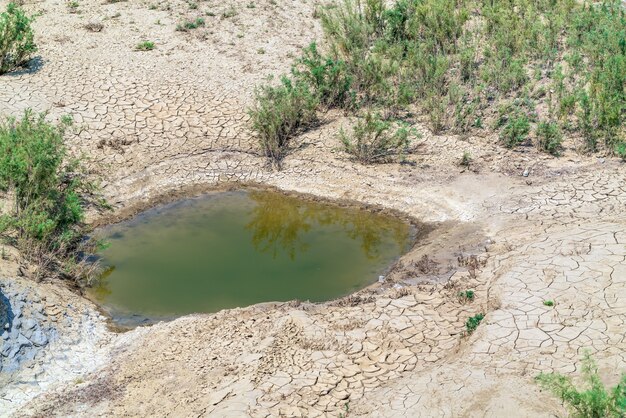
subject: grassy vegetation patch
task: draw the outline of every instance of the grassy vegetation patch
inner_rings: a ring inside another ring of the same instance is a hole
[[[155,44],[153,42],[149,41],[143,41],[136,45],[135,49],[139,51],[149,51],[154,49],[155,48]]]
[[[619,0],[592,3],[569,0],[459,0],[397,0],[393,3],[376,0],[343,0],[315,10],[324,30],[323,53],[315,44],[305,49],[288,78],[306,84],[318,102],[318,109],[339,108],[358,114],[379,113],[388,121],[415,112],[426,116],[433,132],[450,131],[466,135],[486,129],[498,131],[502,145],[513,148],[523,144],[534,144],[539,150],[555,155],[561,154],[563,131],[578,139],[579,149],[593,151],[600,148],[626,157],[624,122],[626,106],[626,17]]]
[[[577,387],[572,381],[571,377],[566,376],[556,373],[542,373],[536,377],[537,384],[559,396],[568,407],[573,417],[588,418],[598,418],[602,417],[613,418],[620,418],[626,416],[626,374],[622,375],[620,382],[613,388],[607,389],[600,379],[595,361],[591,357],[587,352],[582,361],[582,378],[583,384],[582,388]]]

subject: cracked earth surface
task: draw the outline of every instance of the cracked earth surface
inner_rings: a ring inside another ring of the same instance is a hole
[[[36,24],[41,58],[36,69],[1,77],[0,114],[18,115],[26,108],[49,112],[52,119],[71,113],[79,129],[67,139],[74,152],[89,155],[92,170],[104,177],[104,193],[120,212],[167,193],[195,185],[209,187],[225,182],[261,183],[285,190],[398,210],[435,226],[387,276],[386,281],[343,299],[322,304],[274,303],[182,318],[120,334],[100,330],[87,340],[98,349],[98,360],[89,365],[59,364],[82,379],[50,383],[19,397],[18,385],[37,386],[37,375],[28,370],[4,387],[2,410],[20,416],[307,416],[563,416],[563,406],[550,395],[539,391],[532,378],[542,370],[575,375],[584,349],[592,352],[607,383],[614,383],[626,368],[626,167],[615,160],[579,156],[570,150],[558,160],[531,151],[513,152],[500,149],[493,138],[436,137],[417,125],[423,135],[408,165],[361,166],[346,159],[337,149],[336,131],[349,122],[341,114],[326,114],[320,127],[299,137],[281,172],[271,171],[256,151],[245,111],[255,86],[265,75],[287,70],[291,55],[319,35],[313,2],[259,2],[251,9],[243,2],[231,3],[239,14],[225,19],[220,14],[232,5],[202,1],[198,11],[181,2],[161,3],[156,9],[137,1],[109,4],[81,1],[79,14],[70,13],[63,2],[45,1],[26,5],[31,11],[43,11]],[[174,32],[175,23],[206,11],[215,11],[204,29],[194,33]],[[451,267],[448,280],[435,280],[415,263],[424,255]],[[483,311],[487,315],[475,333],[464,336],[466,318]],[[465,149],[475,157],[475,172],[460,172],[456,164]],[[81,29],[85,22],[105,18],[103,32],[93,33]],[[132,47],[145,38],[156,42],[155,51],[135,52]],[[475,301],[462,302],[459,290],[475,289]],[[519,176],[527,168],[531,176]]]

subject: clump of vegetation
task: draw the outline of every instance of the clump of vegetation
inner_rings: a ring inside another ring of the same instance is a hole
[[[483,313],[479,313],[467,319],[466,324],[466,330],[468,335],[471,335],[477,328],[481,322],[483,320],[485,315]]]
[[[340,133],[340,138],[345,151],[351,155],[357,160],[362,163],[372,163],[376,162],[389,161],[390,157],[406,153],[410,142],[410,136],[412,133],[408,128],[401,126],[395,129],[391,123],[382,119],[380,114],[374,114],[367,112],[364,118],[360,118],[354,126],[351,135],[346,134],[342,129]]]
[[[544,305],[549,307],[553,307],[555,304],[553,300],[547,300],[543,301],[543,303]]]
[[[14,3],[9,3],[4,12],[0,13],[0,75],[11,71],[25,64],[31,56],[37,49],[34,40],[34,34],[31,27],[33,17],[27,17],[21,8]]]
[[[264,154],[275,162],[279,164],[288,149],[290,139],[298,132],[308,127],[317,120],[315,110],[318,105],[318,100],[306,84],[296,80],[292,80],[286,77],[281,77],[279,85],[265,85],[256,91],[255,104],[249,111],[253,129],[257,132],[260,144]]]
[[[602,417],[619,418],[626,416],[626,374],[623,374],[619,384],[611,389],[606,389],[599,376],[597,366],[590,354],[586,353],[582,360],[582,377],[586,386],[582,389],[578,389],[573,383],[571,378],[557,373],[542,373],[535,378],[538,384],[561,398],[564,403],[568,405],[573,416],[583,418],[598,418]]]
[[[297,61],[292,69],[292,73],[296,79],[306,83],[317,97],[321,105],[327,108],[335,107],[344,108],[350,108],[354,103],[354,92],[351,88],[352,83],[352,79],[345,62],[326,56],[322,56],[319,51],[316,44],[312,43],[308,47],[304,49],[302,55]]]
[[[136,45],[135,49],[139,51],[149,51],[154,49],[155,48],[155,44],[153,42],[149,41],[143,41]]]
[[[537,127],[536,133],[537,139],[537,145],[540,150],[555,155],[559,155],[562,147],[562,135],[559,126],[553,122],[540,122]]]
[[[532,139],[539,149],[557,156],[561,150],[561,131],[566,129],[574,137],[582,138],[585,150],[594,151],[603,146],[608,151],[626,155],[624,124],[626,104],[626,50],[623,29],[626,25],[626,16],[619,0],[606,0],[594,3],[565,0],[513,0],[505,2],[484,2],[476,0],[400,0],[390,3],[380,0],[338,0],[333,4],[315,10],[324,31],[324,53],[311,46],[304,51],[291,76],[299,77],[309,85],[309,90],[328,100],[320,99],[320,108],[339,107],[355,111],[365,108],[379,112],[389,119],[416,109],[428,118],[434,132],[450,130],[468,135],[493,120],[503,145],[512,147],[531,142],[530,132],[537,133]],[[511,103],[511,97],[521,98]]]
[[[202,18],[195,18],[197,19],[193,20],[186,21],[182,23],[177,24],[176,29],[176,31],[181,31],[185,32],[191,30],[196,29],[200,27],[204,27],[206,23],[204,19]]]
[[[71,121],[67,118],[57,125],[48,124],[43,115],[35,115],[28,110],[21,120],[10,118],[0,122],[0,190],[13,199],[12,208],[0,216],[0,233],[4,239],[16,245],[27,258],[39,266],[38,275],[56,273],[70,277],[82,276],[93,270],[83,261],[77,260],[75,255],[86,248],[83,239],[85,228],[83,223],[86,204],[94,204],[102,208],[103,203],[94,198],[95,185],[87,179],[80,160],[69,158],[62,138]]]
[[[475,292],[472,290],[466,290],[465,291],[461,291],[458,295],[461,300],[464,301],[473,301],[475,297]]]

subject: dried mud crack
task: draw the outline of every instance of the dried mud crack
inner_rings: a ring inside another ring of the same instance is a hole
[[[572,374],[584,349],[592,352],[606,381],[614,383],[626,365],[626,165],[616,161],[580,156],[568,150],[559,160],[530,151],[516,152],[502,149],[490,138],[423,135],[412,165],[362,166],[340,154],[336,132],[347,122],[341,114],[327,113],[321,126],[299,137],[281,172],[271,171],[256,150],[245,110],[255,86],[268,74],[288,69],[288,54],[294,54],[319,32],[312,2],[290,7],[259,2],[254,10],[234,1],[240,13],[232,20],[215,20],[215,34],[207,30],[203,38],[174,32],[175,12],[189,9],[185,2],[171,1],[172,10],[153,10],[139,2],[105,3],[88,0],[81,2],[82,14],[68,14],[65,4],[48,1],[26,5],[33,11],[46,11],[37,20],[41,60],[36,68],[3,76],[0,85],[0,114],[18,116],[26,108],[49,112],[50,119],[70,113],[81,129],[67,139],[74,152],[89,155],[91,169],[105,178],[104,193],[120,215],[166,195],[178,196],[232,184],[254,183],[318,197],[386,208],[437,226],[405,256],[384,282],[342,300],[319,304],[299,303],[266,304],[205,315],[194,315],[123,333],[110,332],[95,306],[56,283],[34,283],[20,277],[16,254],[0,262],[2,294],[22,295],[41,308],[32,314],[47,344],[34,344],[38,352],[0,383],[0,416],[309,416],[551,416],[564,413],[559,401],[538,389],[532,379],[541,370]],[[477,172],[460,172],[458,150],[471,150]],[[487,315],[475,333],[465,336],[465,320],[481,311]],[[159,47],[149,53],[135,53],[133,46],[148,35]],[[101,33],[85,32],[82,24],[108,15]],[[474,302],[462,301],[457,294],[466,288],[475,290]]]

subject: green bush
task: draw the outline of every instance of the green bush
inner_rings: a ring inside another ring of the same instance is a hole
[[[522,114],[512,116],[505,124],[499,137],[506,147],[512,148],[524,142],[525,141],[530,130],[530,123],[528,117]]]
[[[540,122],[537,127],[536,134],[537,135],[538,147],[541,151],[547,152],[553,155],[559,155],[562,147],[562,137],[561,132],[557,124],[552,122]]]
[[[304,49],[302,55],[297,61],[292,71],[295,78],[307,84],[316,95],[321,104],[327,108],[336,107],[350,107],[354,101],[354,95],[351,89],[352,78],[348,73],[345,62],[329,57],[323,57],[318,51],[316,44],[312,43],[309,47]]]
[[[411,131],[404,127],[400,127],[394,130],[392,124],[381,119],[380,115],[368,112],[363,119],[359,119],[353,127],[352,134],[348,135],[342,129],[340,132],[340,139],[346,152],[350,154],[357,160],[362,163],[368,163],[389,161],[391,156],[406,153],[410,142]]]
[[[34,35],[31,26],[32,18],[27,17],[22,10],[14,2],[7,5],[6,11],[0,14],[0,74],[8,72],[24,64],[37,49],[34,40]]]
[[[249,111],[253,129],[258,136],[261,147],[265,155],[276,162],[280,162],[288,150],[290,139],[299,131],[306,128],[316,121],[316,108],[319,103],[316,97],[305,83],[291,80],[283,76],[279,85],[264,85],[257,90],[254,105]]]
[[[94,184],[86,179],[81,169],[79,160],[69,158],[64,145],[63,135],[70,122],[66,120],[57,126],[46,122],[43,114],[37,116],[28,110],[20,121],[10,117],[0,123],[0,191],[8,193],[13,199],[13,207],[0,217],[0,234],[16,243],[24,255],[40,265],[42,272],[68,266],[75,251],[80,247],[85,231],[83,226],[84,208],[88,202],[98,203],[94,199],[86,200],[94,191]]]
[[[467,319],[466,324],[466,328],[467,334],[472,334],[477,328],[481,322],[483,320],[485,315],[483,313],[479,313]]]
[[[597,367],[589,353],[586,353],[582,361],[582,376],[585,385],[585,389],[578,389],[573,383],[571,378],[557,373],[542,373],[537,376],[536,380],[540,386],[550,391],[561,398],[563,402],[567,404],[573,416],[583,418],[623,418],[626,414],[626,374],[623,374],[619,384],[607,391],[599,376]]]

